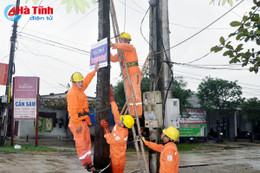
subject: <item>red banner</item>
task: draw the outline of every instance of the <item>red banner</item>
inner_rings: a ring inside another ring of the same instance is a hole
[[[8,64],[6,64],[0,63],[0,85],[6,85],[7,76],[8,72]]]

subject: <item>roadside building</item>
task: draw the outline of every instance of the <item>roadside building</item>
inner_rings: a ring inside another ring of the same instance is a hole
[[[217,135],[221,134],[223,139],[236,139],[236,137],[241,136],[242,133],[249,132],[249,133],[253,132],[252,124],[246,120],[246,115],[242,114],[241,110],[239,108],[235,111],[226,111],[221,115],[220,116],[218,110],[205,110],[201,109],[198,98],[197,98],[195,94],[190,98],[189,97],[188,101],[191,105],[191,107],[187,107],[186,111],[182,113],[180,121],[181,126],[185,126],[185,124],[188,129],[188,124],[183,117],[189,117],[185,119],[198,125],[193,125],[193,131],[187,129],[187,132],[186,136],[193,137],[203,136],[211,138],[215,138],[218,136]],[[200,130],[196,130],[196,128],[200,128]],[[187,135],[189,133],[194,135]]]

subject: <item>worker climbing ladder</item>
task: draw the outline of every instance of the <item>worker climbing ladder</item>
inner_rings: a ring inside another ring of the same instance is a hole
[[[133,87],[131,81],[128,70],[126,60],[124,55],[124,51],[122,51],[118,50],[118,54],[120,55],[119,60],[120,67],[121,71],[122,76],[123,74],[124,88],[126,99],[126,104],[128,108],[129,114],[131,114],[130,104],[129,103],[130,99],[132,99],[135,113],[136,123],[139,136],[141,136],[141,131],[137,109],[134,93]],[[140,172],[143,172],[143,164],[144,164],[146,172],[149,173],[149,169],[145,154],[144,145],[140,140],[137,140],[137,137],[134,126],[133,128],[132,126],[132,130],[135,146],[137,155],[140,169]],[[111,0],[110,11],[112,20],[112,24],[115,36],[117,36],[121,35],[120,34],[117,20],[116,15],[114,4],[113,0]],[[130,89],[131,96],[129,97],[127,97],[126,88],[126,81],[127,79]],[[140,155],[139,146],[140,143],[140,145],[141,150],[143,159],[143,163],[142,163]],[[120,42],[119,41],[118,37],[116,37],[116,42]],[[126,74],[124,77],[123,73],[124,68]]]

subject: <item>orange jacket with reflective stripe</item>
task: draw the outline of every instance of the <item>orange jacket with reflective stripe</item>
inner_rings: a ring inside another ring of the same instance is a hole
[[[114,116],[115,123],[116,123],[111,133],[105,134],[104,138],[105,137],[108,144],[110,144],[110,152],[111,158],[120,158],[125,157],[126,153],[127,144],[126,143],[128,139],[128,129],[119,126],[117,121],[120,119],[120,113],[119,113],[117,104],[116,104],[115,101],[111,102],[112,111]]]
[[[145,140],[145,145],[146,145],[153,150],[161,153],[160,158],[160,166],[159,173],[178,173],[179,163],[179,155],[178,150],[174,142],[168,142],[168,143],[164,145],[160,144],[156,144],[152,142],[146,141]]]
[[[138,59],[135,47],[131,44],[125,43],[115,43],[115,45],[114,49],[119,49],[124,51],[125,59],[126,59],[126,63],[131,62],[138,62]],[[141,73],[140,68],[137,66],[131,66],[133,67],[128,67],[129,75],[135,74],[137,73]],[[110,58],[111,62],[118,62],[119,60],[119,55],[117,54],[114,55],[110,54]],[[125,75],[125,68],[124,70],[124,77]]]
[[[86,94],[84,92],[88,86],[95,75],[95,74],[94,70],[93,72],[90,72],[85,78],[83,82],[83,88],[81,89],[74,86],[68,91],[66,98],[67,98],[68,110],[70,118],[70,120],[76,127],[80,127],[81,125],[81,120],[85,119],[88,124],[91,125],[91,123],[90,119],[88,115],[86,115],[79,117],[78,114],[79,113],[89,112],[88,102]]]

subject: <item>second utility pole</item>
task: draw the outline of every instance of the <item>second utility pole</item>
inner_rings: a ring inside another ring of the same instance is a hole
[[[171,61],[170,54],[170,50],[167,50],[170,48],[169,35],[169,30],[168,7],[168,0],[150,0],[150,6],[151,4],[149,21],[150,29],[150,35],[149,40],[150,50],[153,51],[149,65],[150,69],[149,75],[150,81],[150,91],[154,91],[157,90],[161,91],[161,95],[163,107],[162,115],[164,122],[164,117],[166,116],[165,111],[165,106],[166,98],[172,98],[171,88],[169,88],[171,80],[171,70],[169,66],[166,62]],[[160,154],[153,151],[149,149],[149,166],[151,173],[155,173],[159,172],[159,156]],[[160,143],[161,129],[165,127],[158,128],[149,128],[149,136],[151,141],[156,143]]]
[[[6,144],[6,138],[7,134],[8,126],[9,110],[11,105],[10,101],[11,99],[11,91],[12,79],[14,63],[13,64],[14,60],[15,47],[17,36],[17,31],[18,21],[14,21],[12,35],[10,41],[11,39],[11,44],[9,60],[8,71],[6,85],[6,89],[5,94],[7,97],[7,104],[5,108],[5,112],[3,124],[4,125],[3,132],[4,132],[3,135],[1,134],[0,146],[5,146]],[[19,7],[20,3],[20,0],[17,0],[16,3],[16,9]],[[15,9],[15,14],[17,17],[17,10],[16,10]]]

